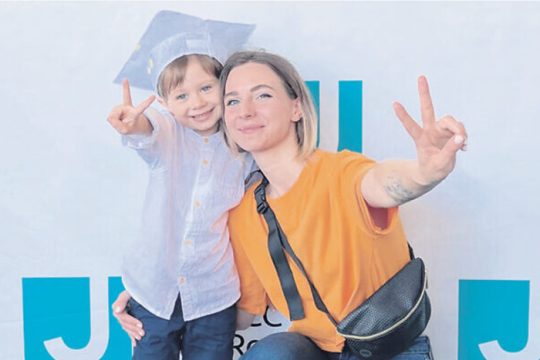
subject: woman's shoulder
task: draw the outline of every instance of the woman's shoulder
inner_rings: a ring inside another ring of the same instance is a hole
[[[342,168],[352,165],[360,166],[366,164],[373,163],[374,161],[361,153],[355,152],[348,150],[342,150],[337,152],[333,152],[321,149],[317,149],[310,158],[308,162],[312,163],[315,167],[323,168],[329,171],[336,171]]]

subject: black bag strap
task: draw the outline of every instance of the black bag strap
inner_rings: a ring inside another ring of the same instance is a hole
[[[337,327],[337,323],[332,317],[314,285],[311,281],[301,262],[295,254],[279,224],[279,223],[273,211],[266,200],[266,193],[265,189],[269,182],[263,174],[262,180],[255,190],[255,196],[258,213],[263,215],[268,226],[268,245],[270,254],[280,281],[281,286],[286,299],[289,310],[291,320],[296,320],[303,319],[305,316],[302,303],[288,262],[285,255],[284,248],[308,281],[313,297],[316,306],[320,311],[324,312],[332,323]],[[411,259],[414,259],[414,253],[412,247],[408,243],[409,252]]]
[[[263,179],[255,190],[255,196],[257,204],[257,212],[263,215],[268,225],[269,232],[268,239],[268,243],[270,254],[278,275],[289,309],[291,320],[299,320],[305,317],[304,311],[292,273],[284,252],[285,249],[306,278],[310,286],[316,307],[321,311],[326,313],[331,322],[337,327],[336,321],[330,315],[328,310],[310,279],[301,262],[296,256],[280,226],[275,215],[266,200],[265,189],[268,184],[268,180],[263,175]]]
[[[282,248],[283,241],[282,236],[283,234],[273,212],[266,201],[265,188],[268,183],[267,179],[264,177],[261,183],[255,190],[255,197],[257,201],[257,211],[263,215],[268,225],[268,248],[282,287],[288,306],[291,320],[299,320],[305,318],[305,315],[298,290],[289,265]]]

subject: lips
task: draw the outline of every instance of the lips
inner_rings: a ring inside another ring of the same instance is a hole
[[[190,116],[192,119],[193,120],[198,122],[206,120],[211,116],[214,110],[214,108],[213,108],[208,111],[197,115]]]
[[[259,125],[247,125],[249,126],[244,126],[238,129],[241,132],[245,134],[247,134],[255,132],[263,128],[265,126]]]

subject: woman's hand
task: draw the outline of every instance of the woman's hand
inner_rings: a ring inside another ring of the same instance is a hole
[[[416,121],[411,117],[400,103],[394,103],[394,111],[415,143],[417,154],[417,160],[386,160],[379,163],[364,176],[361,185],[361,192],[368,205],[372,208],[388,208],[401,205],[416,198],[428,192],[449,175],[454,168],[456,160],[456,154],[458,150],[466,150],[467,144],[467,135],[464,125],[450,116],[445,116],[440,119],[436,120],[427,81],[423,75],[418,78],[418,86],[421,110],[422,126],[418,125]]]
[[[466,150],[467,144],[467,134],[464,125],[451,116],[447,115],[437,120],[436,119],[427,81],[424,76],[420,76],[418,80],[418,89],[420,99],[422,126],[418,125],[416,121],[411,117],[400,103],[394,103],[394,109],[397,116],[415,143],[418,159],[419,173],[420,177],[416,180],[421,184],[429,186],[434,186],[448,176],[454,168],[456,160],[456,154],[458,150]]]
[[[113,314],[116,318],[124,330],[129,336],[132,342],[132,346],[135,347],[136,345],[136,340],[140,340],[145,334],[143,328],[142,322],[132,316],[127,312],[127,308],[128,302],[131,297],[127,291],[123,291],[112,305]]]

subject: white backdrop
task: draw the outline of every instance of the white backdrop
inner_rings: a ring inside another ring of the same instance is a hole
[[[0,139],[0,359],[52,359],[32,349],[48,339],[32,326],[32,314],[47,310],[56,297],[73,329],[74,338],[79,328],[87,329],[69,346],[85,348],[91,332],[88,319],[77,322],[69,320],[68,307],[79,300],[62,296],[77,291],[69,285],[32,279],[89,278],[92,289],[92,342],[103,345],[62,358],[94,360],[116,346],[107,330],[100,331],[108,319],[107,278],[118,276],[122,252],[136,232],[147,179],[147,170],[135,153],[121,146],[118,134],[105,122],[109,109],[121,100],[121,89],[113,80],[154,15],[161,10],[176,10],[204,18],[257,24],[251,43],[283,55],[295,63],[306,80],[320,81],[321,147],[332,150],[338,149],[338,81],[363,81],[363,135],[363,152],[376,160],[414,157],[414,146],[392,111],[392,102],[401,101],[416,118],[419,114],[416,79],[421,73],[428,76],[438,117],[449,113],[465,123],[469,136],[469,151],[460,154],[454,173],[432,193],[400,209],[410,241],[429,268],[433,315],[428,329],[437,359],[482,360],[514,359],[540,360],[540,296],[539,239],[532,226],[539,223],[540,145],[540,3],[473,2],[293,2],[1,2],[0,7],[0,101],[2,113]],[[274,329],[264,326],[243,331],[246,342]],[[478,353],[478,345],[498,340],[508,353],[492,343]],[[133,90],[134,101],[141,101],[149,94]],[[62,321],[52,317],[47,320],[51,328]],[[83,292],[80,298],[88,303],[89,295]],[[511,285],[525,285],[513,292]],[[486,300],[479,309],[475,301]],[[494,285],[486,290],[478,285]]]

